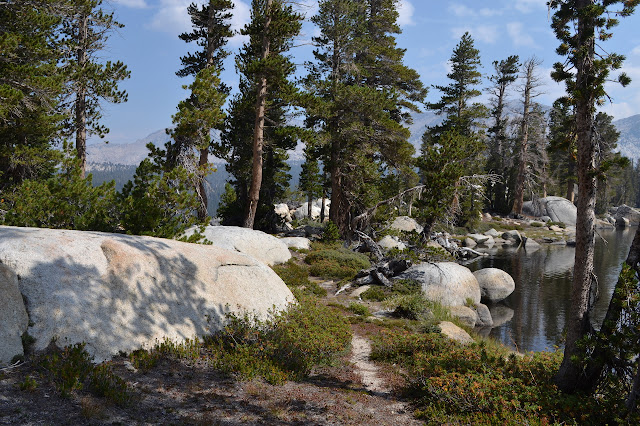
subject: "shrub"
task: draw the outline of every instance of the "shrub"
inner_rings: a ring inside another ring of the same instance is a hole
[[[391,290],[384,287],[378,286],[372,286],[364,292],[360,296],[362,300],[372,301],[376,301],[380,302],[386,299],[391,294]]]
[[[291,258],[287,263],[280,265],[275,265],[273,269],[285,283],[289,288],[303,288],[307,294],[308,293],[321,297],[327,296],[327,291],[321,287],[317,283],[311,282],[308,278],[309,273],[308,271],[308,267],[295,263]]]
[[[423,319],[429,312],[426,299],[420,294],[414,293],[410,294],[398,295],[391,298],[386,301],[387,308],[393,309],[394,315],[401,318],[405,318],[415,320]]]
[[[335,223],[329,220],[326,225],[323,232],[322,239],[323,242],[334,242],[340,240],[340,235],[339,230]]]
[[[359,270],[369,268],[371,264],[368,258],[362,254],[353,252],[343,247],[338,249],[323,249],[312,252],[305,258],[305,262],[310,265],[309,273],[312,275],[325,278],[349,279],[354,277]]]
[[[290,379],[299,379],[307,376],[314,366],[328,364],[348,348],[351,339],[349,326],[345,318],[325,306],[317,304],[312,299],[301,297],[298,304],[266,321],[261,321],[247,314],[242,316],[228,315],[228,322],[224,329],[205,338],[205,347],[212,364],[223,371],[232,372],[248,379],[259,376],[273,384],[281,383]]]
[[[351,312],[357,315],[364,316],[370,316],[370,312],[368,307],[365,305],[359,303],[353,302],[349,304],[348,310]]]
[[[113,373],[109,364],[94,365],[91,357],[85,349],[85,343],[80,343],[58,350],[54,350],[40,359],[39,364],[55,387],[63,396],[68,397],[72,392],[81,390],[88,383],[90,391],[97,396],[104,397],[120,406],[126,405],[130,400],[131,396],[129,388],[125,381]]]
[[[532,424],[571,424],[600,424],[616,422],[616,405],[595,396],[563,394],[553,384],[553,376],[557,370],[562,357],[562,352],[541,352],[522,357],[506,353],[505,349],[496,345],[487,345],[482,342],[463,347],[435,333],[419,334],[398,330],[384,330],[374,337],[371,359],[398,365],[407,372],[406,392],[415,404],[417,417],[430,424]]]

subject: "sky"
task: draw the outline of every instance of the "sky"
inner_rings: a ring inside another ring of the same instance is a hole
[[[549,76],[553,63],[563,60],[554,53],[558,43],[550,27],[550,16],[545,0],[461,0],[453,1],[431,0],[399,0],[399,23],[403,31],[397,38],[398,46],[406,50],[405,63],[419,73],[425,86],[446,85],[450,57],[461,36],[468,30],[480,52],[483,75],[490,75],[493,61],[505,59],[510,55],[519,55],[521,61],[534,56],[541,60],[539,75],[543,84],[538,102],[548,105],[564,93],[564,87],[553,82]],[[179,78],[174,74],[180,67],[180,57],[199,48],[194,44],[187,44],[177,37],[191,28],[186,8],[193,0],[105,0],[104,8],[113,8],[117,20],[126,26],[112,34],[102,55],[102,60],[122,60],[131,72],[131,78],[120,84],[128,92],[128,103],[114,105],[104,104],[103,123],[112,130],[106,139],[113,143],[133,142],[170,125],[178,103],[189,94],[181,87],[190,82],[187,78]],[[626,89],[612,83],[606,87],[612,102],[607,101],[601,109],[619,119],[640,113],[640,9],[634,16],[622,19],[620,25],[614,29],[614,37],[602,46],[606,51],[620,53],[627,57],[622,69],[634,80]],[[300,10],[307,19],[291,53],[300,75],[304,74],[304,62],[312,59],[311,37],[319,31],[307,20],[317,12],[317,0],[297,0]],[[226,61],[222,79],[233,88],[237,87],[238,78],[232,56],[244,43],[244,37],[237,33],[227,45],[233,54]],[[234,30],[242,28],[250,19],[250,0],[234,0],[235,8],[231,23]],[[431,88],[426,102],[438,101],[441,92]],[[200,4],[206,0],[194,0]],[[484,87],[489,85],[485,77]]]

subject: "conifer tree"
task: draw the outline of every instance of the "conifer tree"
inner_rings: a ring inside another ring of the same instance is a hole
[[[477,219],[481,206],[475,191],[478,185],[473,185],[470,191],[460,185],[460,177],[475,174],[482,169],[481,154],[485,148],[483,137],[479,130],[482,120],[487,114],[486,107],[479,103],[474,103],[473,99],[482,93],[474,87],[481,83],[479,51],[474,47],[473,38],[466,32],[454,50],[450,61],[452,69],[448,76],[451,82],[448,86],[434,86],[443,93],[440,101],[427,104],[428,108],[446,117],[441,124],[427,129],[423,136],[422,156],[441,156],[450,149],[442,144],[453,143],[461,144],[451,151],[457,153],[444,160],[455,162],[459,171],[459,177],[447,183],[457,189],[452,192],[444,189],[440,192],[454,194],[453,198],[443,198],[440,202],[450,206],[453,212],[464,212],[456,218],[458,224],[463,225]],[[432,173],[427,164],[439,164],[440,160],[427,158],[419,163],[423,165],[421,171],[425,184],[431,184],[425,178],[425,170]],[[433,225],[438,218],[429,216],[429,210],[422,213],[426,224]],[[425,227],[425,234],[431,231],[430,227]],[[446,134],[447,138],[441,138]]]
[[[370,0],[364,1],[326,0],[319,3],[319,13],[311,19],[320,28],[321,36],[314,38],[317,48],[314,52],[315,61],[311,66],[306,82],[308,91],[314,96],[314,101],[308,108],[307,125],[321,130],[323,144],[328,148],[323,162],[331,177],[331,196],[330,219],[345,237],[354,226],[349,220],[377,202],[382,196],[380,183],[383,173],[412,173],[410,165],[413,149],[407,141],[409,134],[404,125],[410,122],[410,112],[418,109],[415,103],[423,101],[426,92],[416,72],[403,64],[404,50],[396,46],[395,36],[401,32],[397,24],[397,0]]]
[[[555,380],[561,390],[568,391],[591,388],[593,382],[584,378],[584,365],[580,356],[584,350],[578,342],[592,330],[589,312],[594,293],[593,263],[595,240],[595,209],[598,168],[596,142],[593,131],[596,104],[606,96],[604,85],[612,71],[620,68],[624,59],[622,55],[604,52],[596,52],[596,43],[611,38],[611,29],[619,23],[617,16],[625,17],[632,14],[640,0],[552,0],[547,3],[554,12],[552,27],[561,44],[557,50],[558,54],[566,57],[565,63],[555,63],[552,76],[555,80],[565,82],[568,94],[575,107],[575,123],[577,148],[578,199],[577,208],[578,212],[576,228],[576,251],[570,311],[567,320],[567,335],[563,361]],[[630,80],[623,72],[617,80],[625,86]],[[614,13],[611,8],[619,5],[621,9]]]
[[[129,78],[130,73],[121,61],[101,63],[98,54],[105,49],[110,32],[124,26],[115,20],[113,12],[109,13],[102,10],[102,0],[70,0],[71,11],[65,18],[63,24],[68,54],[63,65],[64,72],[68,82],[68,91],[71,103],[70,109],[72,113],[65,122],[65,131],[75,136],[76,153],[80,161],[80,173],[83,178],[86,172],[86,149],[87,137],[93,133],[103,139],[110,129],[100,124],[101,114],[100,102],[104,100],[113,103],[127,102],[127,93],[117,87],[120,81]]]
[[[305,150],[305,158],[300,175],[299,188],[307,196],[308,209],[307,214],[310,219],[312,215],[312,202],[315,197],[322,195],[322,186],[320,170],[318,159],[318,155],[312,151],[310,147],[306,147]]]
[[[53,149],[62,117],[56,111],[59,97],[62,93],[64,80],[57,69],[61,56],[59,42],[62,10],[58,1],[50,0],[4,1],[0,6],[0,191],[16,185],[25,180],[51,177],[60,158],[59,153]]]
[[[167,154],[173,166],[177,166],[178,159],[192,158],[182,164],[189,167],[197,164],[198,171],[192,174],[195,178],[194,188],[199,200],[198,216],[201,221],[207,217],[208,200],[206,195],[205,178],[209,171],[209,154],[211,147],[211,130],[221,130],[224,122],[221,109],[229,92],[229,88],[219,80],[219,75],[223,68],[223,61],[230,53],[224,48],[232,34],[230,21],[233,4],[230,0],[209,0],[207,4],[199,5],[192,3],[187,9],[193,28],[191,32],[181,34],[179,38],[188,43],[196,42],[201,49],[181,57],[182,68],[175,73],[181,77],[193,76],[196,81],[188,88],[192,90],[189,98],[178,105],[178,112],[174,117],[175,129],[171,132],[175,142],[167,148]],[[193,150],[198,150],[199,156],[197,160],[193,157]]]
[[[508,89],[517,79],[519,67],[519,58],[516,54],[505,59],[493,62],[494,73],[488,80],[493,84],[489,91],[491,95],[491,117],[494,123],[488,130],[488,156],[486,168],[487,172],[500,175],[500,182],[489,183],[487,195],[492,210],[505,213],[508,208],[508,194],[507,187],[510,176],[509,152],[511,147],[507,132],[508,128],[508,119],[505,113],[505,106],[508,99]]]
[[[541,94],[537,89],[541,85],[539,76],[537,74],[537,69],[542,62],[533,57],[524,62],[523,66],[522,105],[522,116],[520,119],[518,148],[516,152],[517,156],[517,163],[518,168],[516,182],[514,190],[514,198],[512,210],[512,214],[521,216],[522,212],[525,185],[525,179],[527,178],[528,162],[529,157],[528,153],[529,147],[530,127],[532,116],[534,98]]]

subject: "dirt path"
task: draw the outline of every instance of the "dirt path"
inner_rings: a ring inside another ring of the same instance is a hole
[[[355,365],[357,373],[362,377],[362,382],[366,389],[373,393],[382,393],[387,394],[390,390],[385,384],[383,380],[378,375],[378,367],[373,363],[369,359],[371,352],[371,347],[369,341],[365,338],[354,333],[352,341],[352,349],[351,362]]]

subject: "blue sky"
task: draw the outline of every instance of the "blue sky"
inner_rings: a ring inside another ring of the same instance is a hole
[[[447,84],[448,59],[464,31],[470,31],[480,52],[484,73],[490,74],[492,62],[516,53],[523,60],[534,55],[543,61],[540,67],[540,77],[545,84],[539,102],[549,105],[563,93],[563,87],[551,82],[549,72],[554,62],[560,60],[554,52],[558,44],[550,28],[550,19],[545,0],[463,0],[453,1],[431,0],[400,0],[400,22],[403,32],[398,38],[398,46],[406,49],[405,63],[418,71],[426,86]],[[104,122],[111,130],[108,140],[114,143],[132,142],[153,132],[171,125],[171,117],[179,101],[188,95],[180,86],[188,83],[187,79],[177,78],[174,73],[180,68],[180,56],[198,47],[178,40],[178,34],[191,28],[186,8],[193,0],[110,0],[106,7],[114,8],[117,19],[126,26],[112,35],[103,57],[110,60],[122,60],[130,69],[132,77],[121,85],[129,93],[129,102],[117,105],[104,105]],[[613,84],[607,88],[613,100],[601,108],[618,119],[640,113],[640,10],[636,15],[622,20],[620,25],[614,29],[614,38],[604,45],[604,49],[626,55],[624,69],[634,80],[626,89]],[[307,21],[292,53],[298,65],[310,59],[310,39],[318,31]],[[236,6],[232,22],[233,28],[239,30],[249,19],[249,0],[233,0]],[[238,84],[232,57],[227,60],[223,79],[234,88]],[[302,11],[308,18],[317,11],[317,0],[298,0]],[[237,34],[227,46],[234,52],[242,45],[243,37]],[[439,91],[431,90],[427,101],[439,100]],[[194,0],[201,4],[206,0]]]

